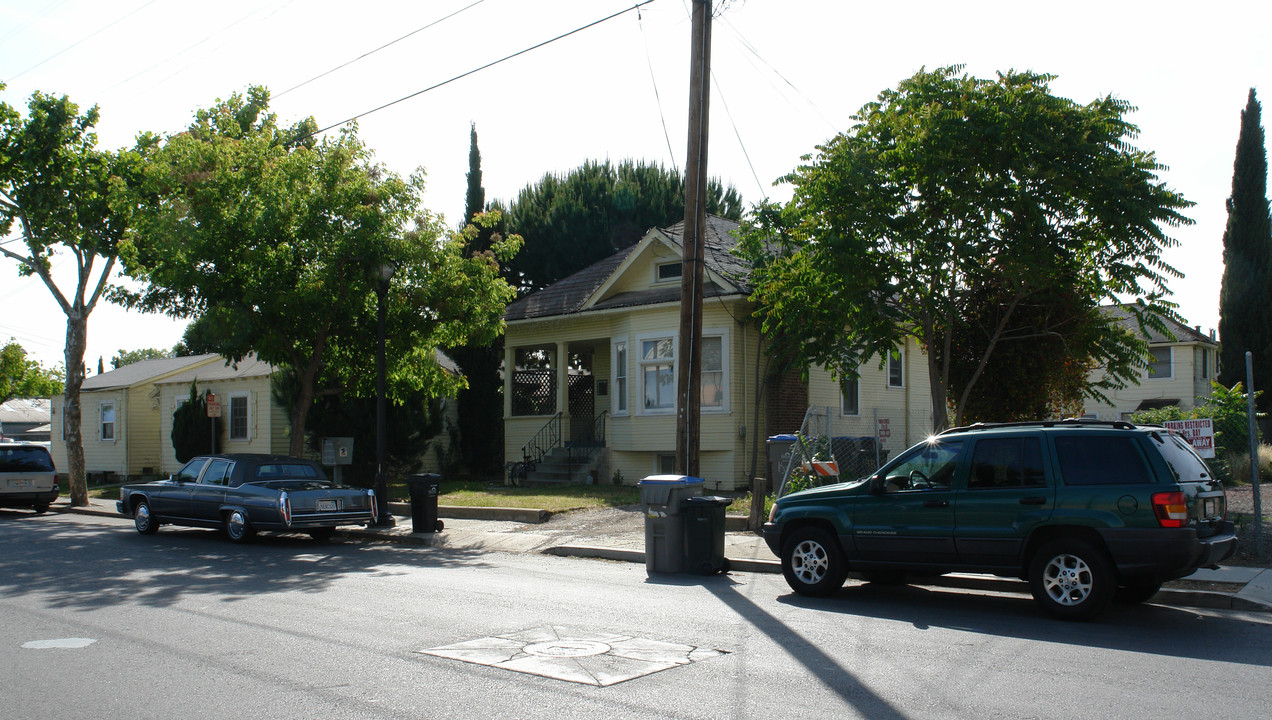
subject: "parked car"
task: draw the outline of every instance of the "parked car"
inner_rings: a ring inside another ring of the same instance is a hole
[[[0,507],[32,508],[37,513],[46,512],[59,495],[55,466],[47,448],[40,444],[15,441],[0,441]]]
[[[154,534],[162,524],[224,529],[231,542],[246,542],[259,530],[304,532],[319,540],[331,538],[337,526],[374,523],[377,517],[373,490],[338,486],[329,481],[322,467],[314,461],[286,456],[251,454],[227,454],[195,457],[167,480],[122,486],[117,511],[132,517],[137,531],[144,535]]]
[[[1200,567],[1214,567],[1236,551],[1234,525],[1226,520],[1226,497],[1220,482],[1182,437],[1162,427],[1135,426],[1124,422],[1059,421],[1038,423],[984,424],[946,431],[907,450],[867,478],[790,494],[778,499],[762,532],[771,550],[780,557],[785,578],[794,591],[813,596],[836,593],[851,571],[877,582],[903,582],[908,575],[936,575],[957,571],[999,574],[1027,579],[1034,599],[1053,616],[1074,620],[1091,618],[1115,598],[1131,603],[1149,600],[1165,581],[1187,576]]]

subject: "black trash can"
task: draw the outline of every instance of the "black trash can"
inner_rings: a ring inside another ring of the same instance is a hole
[[[444,523],[438,519],[438,497],[440,490],[441,476],[434,473],[409,475],[405,480],[409,490],[413,533],[429,533],[443,531]]]
[[[731,498],[715,496],[700,496],[685,498],[681,510],[684,517],[685,541],[685,569],[704,576],[729,571],[729,562],[724,555],[724,544],[726,509],[732,502]]]

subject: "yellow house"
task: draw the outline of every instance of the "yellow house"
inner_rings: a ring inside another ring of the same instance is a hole
[[[1110,403],[1089,399],[1085,402],[1084,417],[1102,420],[1127,420],[1134,412],[1176,405],[1185,411],[1196,407],[1198,398],[1208,398],[1211,393],[1211,382],[1216,379],[1218,343],[1212,334],[1208,336],[1202,333],[1200,327],[1191,328],[1172,319],[1164,319],[1170,336],[1149,327],[1147,338],[1152,361],[1137,384],[1107,393]],[[1102,306],[1102,311],[1116,317],[1123,326],[1137,333],[1142,332],[1132,314],[1120,305]],[[1092,378],[1098,380],[1103,372],[1097,368]]]
[[[177,459],[170,439],[173,425],[173,412],[189,399],[191,383],[195,383],[198,393],[211,392],[219,400],[222,410],[219,434],[216,443],[216,452],[288,454],[290,438],[290,423],[287,410],[272,399],[271,380],[275,367],[253,356],[248,356],[238,363],[220,362],[197,366],[155,382],[154,386],[162,412],[158,431],[163,441],[161,466],[163,475],[175,473],[183,465]]]
[[[533,460],[538,481],[635,482],[648,475],[671,472],[674,464],[683,223],[650,231],[635,245],[511,304],[506,312],[504,398],[505,462]],[[932,426],[925,361],[913,339],[881,365],[871,361],[862,366],[860,380],[842,384],[819,368],[772,378],[765,370],[764,338],[753,318],[746,264],[731,254],[737,223],[710,216],[705,241],[700,466],[708,490],[730,491],[748,489],[751,473],[764,476],[765,437],[798,431],[807,416],[826,417],[830,433],[877,438],[892,453],[929,434]]]
[[[216,354],[205,354],[185,357],[145,360],[85,379],[81,391],[81,431],[83,440],[86,472],[92,475],[107,475],[123,479],[158,475],[160,470],[166,444],[160,429],[165,418],[155,383],[178,374],[224,361]],[[64,474],[68,467],[62,396],[53,398],[50,420],[52,429],[50,443],[55,464]]]

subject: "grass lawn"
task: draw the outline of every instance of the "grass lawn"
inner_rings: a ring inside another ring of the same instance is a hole
[[[441,482],[439,505],[478,507],[509,507],[543,509],[554,513],[574,510],[635,505],[640,504],[640,491],[633,486],[599,485],[571,485],[559,487],[527,488],[506,486],[481,480],[471,479]],[[88,488],[89,497],[114,500],[119,498],[119,485],[93,485]],[[409,502],[409,491],[404,483],[389,483],[389,494],[392,501]],[[750,510],[750,495],[744,495],[736,500],[727,508],[727,512],[747,514]],[[65,481],[60,481],[61,498],[69,498],[69,484]]]
[[[544,509],[552,512],[607,507],[615,507],[639,504],[641,498],[636,487],[608,485],[572,485],[560,487],[525,488],[497,485],[475,480],[441,482],[439,504],[452,506],[511,507]],[[390,484],[389,493],[391,498],[402,501],[409,500],[409,494],[405,484]]]

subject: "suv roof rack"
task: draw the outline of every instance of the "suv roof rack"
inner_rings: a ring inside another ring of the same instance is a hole
[[[1134,429],[1139,427],[1131,423],[1121,420],[1110,421],[1078,418],[1067,418],[1059,420],[1026,421],[999,423],[989,423],[979,422],[971,425],[949,428],[943,431],[939,435],[956,432],[969,432],[1007,428],[1022,427],[1084,427],[1088,426],[1109,427],[1116,429]]]

